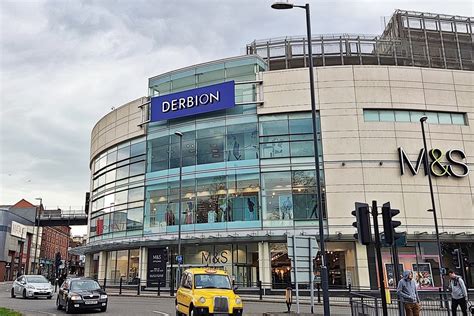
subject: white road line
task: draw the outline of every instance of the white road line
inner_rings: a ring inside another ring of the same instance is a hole
[[[27,312],[31,312],[43,314],[51,316],[57,316],[57,314],[45,312],[33,310],[22,310],[20,311]]]
[[[164,316],[169,316],[169,314],[163,312],[157,311],[151,311],[154,313],[160,314]]]

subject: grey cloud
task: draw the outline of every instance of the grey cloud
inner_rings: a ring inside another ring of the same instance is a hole
[[[80,1],[0,1],[0,169],[0,202],[12,203],[23,197],[33,200],[41,195],[47,205],[82,205],[85,191],[89,189],[89,173],[88,164],[91,129],[97,121],[114,107],[147,94],[147,78],[163,72],[197,63],[244,53],[245,44],[257,39],[305,34],[304,12],[300,10],[278,11],[269,8],[272,1],[256,0],[226,1],[219,0],[197,1],[94,0]],[[332,1],[311,1],[313,34],[345,33],[379,34],[382,28],[381,17],[391,15],[396,8],[464,15],[472,15],[472,4],[468,1],[417,1],[336,0]]]

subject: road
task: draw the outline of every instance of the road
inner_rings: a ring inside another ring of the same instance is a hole
[[[145,316],[149,315],[156,316],[168,316],[175,315],[174,298],[167,297],[145,296],[109,296],[109,302],[107,312],[103,313],[92,311],[77,313],[74,315],[102,315]],[[37,315],[42,316],[47,315],[51,316],[60,315],[66,315],[64,311],[58,311],[55,306],[56,298],[55,294],[51,300],[45,299],[33,299],[11,298],[10,295],[11,283],[0,283],[0,306],[9,308],[20,312],[27,316]],[[244,300],[244,314],[249,316],[258,315],[262,315],[265,313],[276,314],[286,312],[286,304],[277,302],[253,302]],[[332,313],[332,315],[350,315],[349,309],[345,307],[338,307],[334,306],[333,310],[339,314]],[[311,308],[307,305],[300,304],[300,313],[309,313]],[[317,315],[322,315],[322,306],[317,306],[315,311]],[[295,303],[292,308],[292,311],[296,311]]]

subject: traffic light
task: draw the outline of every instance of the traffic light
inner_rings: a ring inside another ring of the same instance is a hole
[[[385,243],[388,245],[392,245],[397,236],[396,231],[395,233],[395,228],[401,225],[401,221],[394,221],[393,218],[401,212],[397,209],[391,209],[390,202],[388,202],[383,204],[382,209],[382,213],[384,233]]]
[[[356,222],[353,223],[353,226],[357,228],[357,233],[353,236],[363,245],[368,245],[372,242],[372,238],[370,220],[370,215],[369,206],[367,203],[363,203],[355,202],[355,210],[350,213],[356,217]]]
[[[461,268],[461,254],[459,249],[454,249],[453,253],[452,251],[452,256],[453,264],[457,270]]]
[[[58,267],[61,265],[61,256],[60,252],[57,252],[55,256],[55,266]]]

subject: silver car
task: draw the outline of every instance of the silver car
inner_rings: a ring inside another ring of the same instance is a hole
[[[45,297],[51,299],[53,294],[54,288],[50,283],[44,276],[40,275],[22,275],[16,279],[13,283],[11,291],[11,297],[14,298],[18,295],[20,295],[24,298]]]

